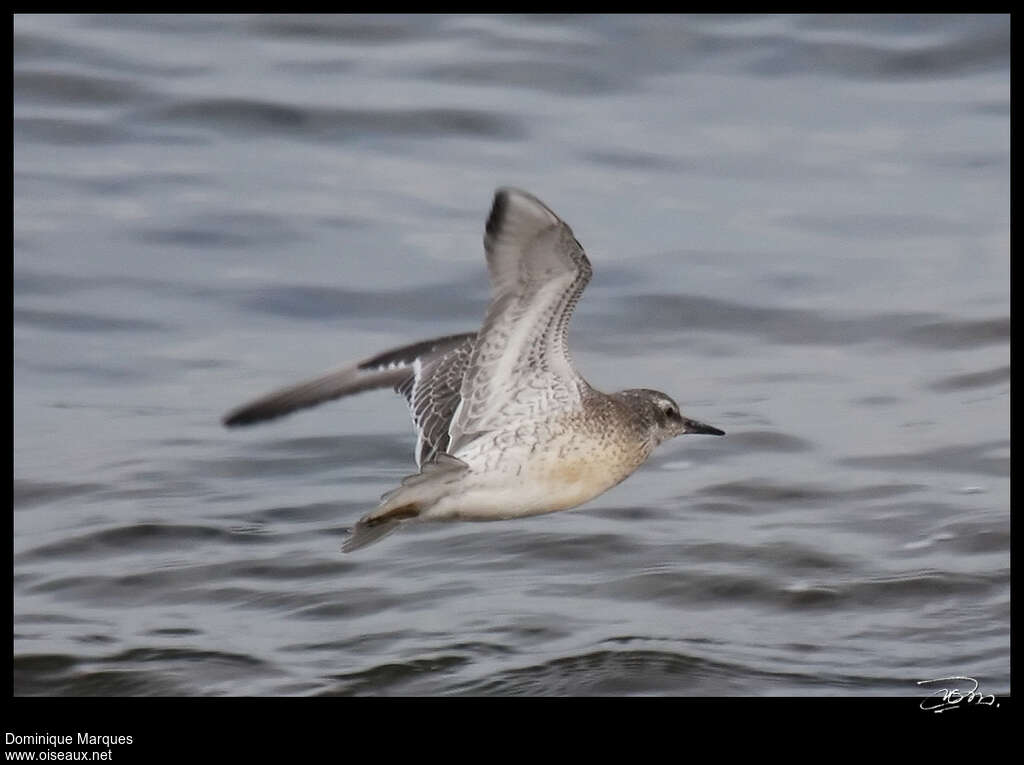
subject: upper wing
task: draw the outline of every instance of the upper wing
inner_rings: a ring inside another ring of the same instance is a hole
[[[567,347],[567,328],[573,310],[592,274],[590,263],[568,225],[535,197],[517,189],[504,188],[497,190],[487,223],[484,241],[492,289],[492,299],[461,384],[461,402],[451,424],[449,454],[481,433],[522,418],[534,416],[556,407],[570,406],[580,399],[580,380],[572,366]]]
[[[466,333],[421,342],[386,352],[354,364],[331,371],[317,377],[273,392],[232,410],[222,420],[226,426],[248,425],[272,419],[334,399],[367,390],[390,387],[398,389],[413,382],[416,365],[429,364],[452,349],[473,341],[476,333]]]

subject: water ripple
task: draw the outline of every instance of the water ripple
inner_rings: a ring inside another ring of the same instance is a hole
[[[975,348],[989,344],[1004,344],[1010,341],[1009,317],[952,320],[930,313],[873,313],[869,315],[838,316],[828,312],[804,309],[767,307],[688,294],[645,294],[617,300],[624,310],[628,307],[633,327],[649,331],[670,330],[711,330],[751,335],[778,343],[790,344],[831,345],[886,340],[921,348],[947,349],[952,348]],[[638,302],[642,307],[642,313],[634,310]]]
[[[440,136],[457,136],[503,140],[522,140],[528,135],[525,126],[513,116],[460,108],[402,109],[332,109],[236,98],[178,100],[163,107],[147,109],[136,114],[136,120],[146,124],[163,126],[172,125],[210,129],[229,134],[236,138],[264,135],[286,135],[307,140],[334,142],[373,137],[436,138]]]

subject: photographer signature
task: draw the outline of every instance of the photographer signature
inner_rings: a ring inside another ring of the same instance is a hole
[[[937,689],[922,701],[919,707],[923,710],[938,713],[958,708],[962,704],[972,704],[998,707],[994,695],[979,693],[979,684],[976,679],[965,676],[952,676],[930,680],[917,681],[918,686],[934,687],[937,683],[952,684]],[[961,684],[974,684],[966,692],[961,688]]]

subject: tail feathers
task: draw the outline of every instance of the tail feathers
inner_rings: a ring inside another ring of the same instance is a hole
[[[374,523],[363,519],[358,522],[352,530],[342,546],[342,552],[349,553],[375,543],[396,530],[402,524],[402,520],[385,520]]]
[[[464,462],[443,452],[422,467],[420,473],[406,477],[400,486],[382,496],[381,505],[361,518],[342,547],[343,552],[350,552],[372,544],[394,531],[402,522],[419,517],[423,509],[429,508],[448,493],[451,486],[469,468]]]

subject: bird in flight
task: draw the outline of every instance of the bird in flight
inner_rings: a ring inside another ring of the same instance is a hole
[[[596,390],[575,370],[568,352],[567,331],[571,315],[592,275],[591,264],[569,226],[536,197],[514,188],[499,188],[485,226],[484,244],[492,294],[480,331],[431,339],[388,351],[273,392],[232,410],[222,420],[227,427],[254,424],[361,391],[391,387],[406,398],[417,434],[415,457],[419,470],[383,496],[379,505],[360,519],[341,548],[348,553],[379,540],[406,522],[431,520],[493,520],[517,518],[568,509],[593,499],[630,476],[662,441],[684,434],[725,435],[722,430],[686,417],[666,393],[641,388],[606,394]]]

